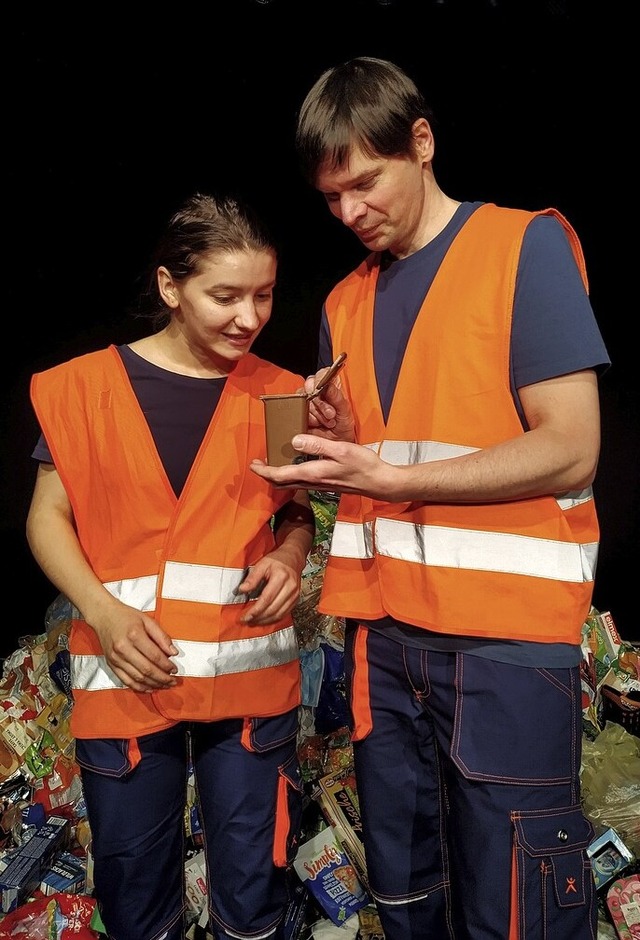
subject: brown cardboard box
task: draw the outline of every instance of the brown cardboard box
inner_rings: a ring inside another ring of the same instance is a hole
[[[292,464],[305,458],[291,446],[291,439],[298,433],[306,433],[308,429],[308,398],[305,392],[289,394],[260,396],[264,404],[265,414],[267,457],[268,464],[275,466],[280,466]]]

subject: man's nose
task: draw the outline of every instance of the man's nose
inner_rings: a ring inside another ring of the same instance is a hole
[[[351,227],[366,211],[366,207],[361,198],[348,194],[341,194],[340,203],[341,218],[344,224]]]

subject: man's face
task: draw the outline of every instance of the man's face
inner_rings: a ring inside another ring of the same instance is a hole
[[[359,148],[352,150],[345,166],[337,168],[331,167],[326,163],[322,165],[316,179],[316,187],[324,195],[331,212],[356,234],[369,251],[390,251],[395,257],[405,257],[414,251],[418,228],[423,214],[425,194],[422,159],[416,155],[395,157],[369,156]]]

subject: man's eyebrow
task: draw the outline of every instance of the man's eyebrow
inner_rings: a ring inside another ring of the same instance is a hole
[[[378,169],[369,169],[349,179],[345,188],[352,188],[362,183],[379,175],[381,171]],[[329,194],[338,191],[332,189],[326,190],[318,187],[320,192],[324,194]]]

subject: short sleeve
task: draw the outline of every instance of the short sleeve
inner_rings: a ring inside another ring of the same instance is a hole
[[[524,237],[516,284],[512,328],[512,380],[515,389],[557,376],[592,368],[602,373],[609,365],[610,359],[570,244],[560,222],[552,216],[536,216],[529,225]]]

